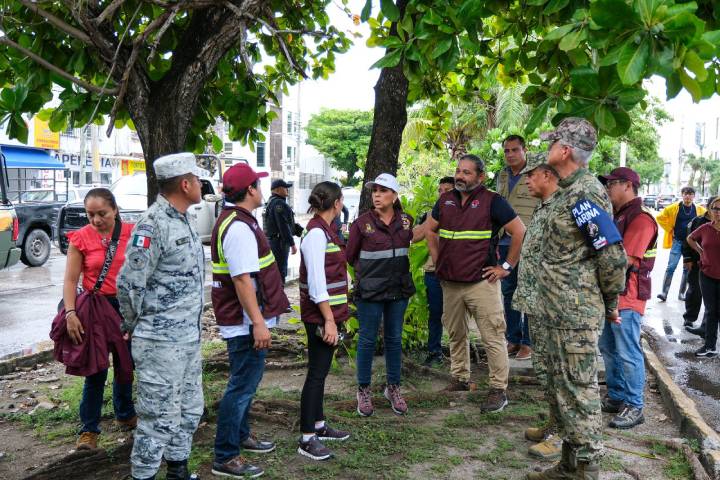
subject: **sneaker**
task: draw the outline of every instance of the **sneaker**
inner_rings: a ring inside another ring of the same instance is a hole
[[[491,389],[487,396],[486,401],[482,405],[480,410],[484,413],[493,413],[502,411],[508,404],[508,400],[506,394],[504,390],[496,389]]]
[[[273,451],[276,447],[273,442],[266,441],[262,441],[258,440],[254,434],[250,434],[248,438],[241,443],[241,447],[247,452],[260,453],[268,453]]]
[[[332,455],[331,451],[321,443],[316,434],[306,442],[304,442],[300,439],[297,452],[302,455],[317,461],[329,459]]]
[[[360,416],[367,417],[372,415],[374,411],[372,401],[372,394],[369,386],[365,387],[359,387],[356,396],[358,405],[357,406],[357,412]]]
[[[335,429],[327,425],[327,422],[324,427],[315,431],[316,435],[320,441],[340,441],[348,439],[350,437],[350,433],[348,432]]]
[[[528,448],[528,455],[548,461],[559,459],[561,455],[562,438],[556,435],[550,435],[547,439]]]
[[[135,429],[137,426],[138,418],[136,415],[130,418],[122,420],[123,419],[116,419],[116,422],[120,428],[121,431],[129,431]]]
[[[525,345],[521,345],[515,357],[515,359],[521,361],[526,360],[530,360],[532,357],[532,350],[529,346]]]
[[[681,301],[685,301],[686,297],[687,296],[683,293],[679,293],[678,296],[678,300]]]
[[[249,464],[246,459],[241,456],[238,456],[223,464],[217,462],[213,462],[211,473],[214,475],[232,478],[256,478],[261,476],[265,473],[262,469],[256,466]]]
[[[97,441],[99,434],[94,432],[82,432],[79,437],[76,443],[76,450],[95,450],[97,447]]]
[[[700,336],[700,337],[704,338],[705,336],[705,330],[704,326],[697,327],[687,326],[686,325],[685,330],[688,332],[694,335]]]
[[[444,391],[450,392],[465,391],[477,391],[477,384],[473,382],[467,381],[462,381],[457,379],[453,379],[445,388]]]
[[[402,415],[406,413],[408,409],[407,405],[400,391],[400,385],[387,385],[384,391],[384,395],[386,399],[390,402],[393,412],[399,415]]]
[[[517,344],[509,343],[507,345],[507,350],[508,356],[512,356],[514,355],[520,350],[521,346]]]
[[[622,411],[609,422],[609,426],[612,428],[625,429],[629,429],[637,425],[644,423],[644,416],[641,409],[627,405]]]
[[[426,358],[422,364],[423,366],[431,368],[433,367],[437,367],[442,365],[444,359],[442,353],[430,353]]]
[[[716,356],[718,352],[714,349],[710,349],[704,346],[703,347],[695,352],[695,357],[700,357],[711,358]]]
[[[609,413],[620,413],[623,409],[624,401],[620,400],[616,400],[611,398],[606,394],[601,401],[601,408],[602,412]]]

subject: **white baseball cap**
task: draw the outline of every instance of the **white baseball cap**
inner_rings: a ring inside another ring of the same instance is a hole
[[[390,189],[399,194],[399,185],[396,177],[388,173],[383,173],[378,175],[374,181],[370,181],[365,184],[365,188],[371,189],[374,185],[379,185]]]

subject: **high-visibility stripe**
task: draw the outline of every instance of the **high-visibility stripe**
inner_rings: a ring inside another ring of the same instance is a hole
[[[326,253],[331,253],[340,252],[341,250],[339,246],[333,243],[328,243],[325,250]]]
[[[342,294],[338,295],[334,295],[330,296],[328,301],[331,306],[340,305],[344,304],[348,302],[347,295],[345,294]]]
[[[644,258],[652,258],[656,257],[657,249],[647,250],[644,256]]]
[[[392,249],[376,251],[369,251],[361,250],[359,256],[360,259],[374,260],[390,258],[403,256],[407,256],[409,250],[406,248],[399,248],[397,249]]]
[[[269,254],[259,259],[259,263],[260,269],[266,268],[270,266],[275,260],[275,258],[272,252],[269,253]]]
[[[213,262],[212,265],[212,273],[223,274],[229,274],[229,267],[227,263],[217,263]]]
[[[221,224],[218,230],[217,239],[217,251],[219,259],[219,263],[227,265],[226,258],[225,259],[222,243],[223,236],[225,231],[230,224],[234,221],[236,216],[237,216],[237,212],[233,211]]]
[[[331,283],[326,285],[326,289],[331,289],[343,287],[347,285],[347,281],[339,281],[341,282],[337,282]],[[301,289],[305,289],[305,290],[309,289],[309,288],[308,284],[302,283],[300,283],[299,286]]]
[[[439,232],[439,237],[452,240],[475,240],[490,239],[492,232],[490,231],[477,231],[473,230],[463,231],[454,231],[450,230],[440,229]]]

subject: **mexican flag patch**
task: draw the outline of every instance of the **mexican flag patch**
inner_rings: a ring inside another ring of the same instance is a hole
[[[145,249],[149,248],[151,241],[151,237],[144,236],[142,235],[138,235],[136,234],[133,238],[132,245],[138,247],[145,248]]]

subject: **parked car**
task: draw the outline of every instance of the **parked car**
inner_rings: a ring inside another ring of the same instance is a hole
[[[147,179],[145,173],[136,173],[135,175],[122,177],[109,187],[116,199],[122,220],[129,223],[136,223],[147,208]],[[202,241],[206,243],[210,241],[212,229],[221,207],[221,196],[216,193],[216,188],[211,177],[202,177],[201,182],[202,201],[198,204],[191,206],[188,212],[192,220],[196,223],[196,227]],[[83,202],[69,203],[60,210],[55,229],[58,246],[63,254],[67,253],[68,243],[67,234],[82,227],[88,223]]]
[[[657,196],[656,195],[648,194],[650,195],[645,195],[643,198],[643,204],[645,207],[655,209],[656,207]]]
[[[661,210],[671,204],[679,201],[679,199],[672,195],[661,195],[657,197],[656,205],[656,209]]]
[[[19,234],[19,223],[17,215],[13,205],[10,201],[7,194],[7,172],[4,159],[0,151],[0,269],[9,267],[16,264],[20,258],[20,249],[16,247]]]

